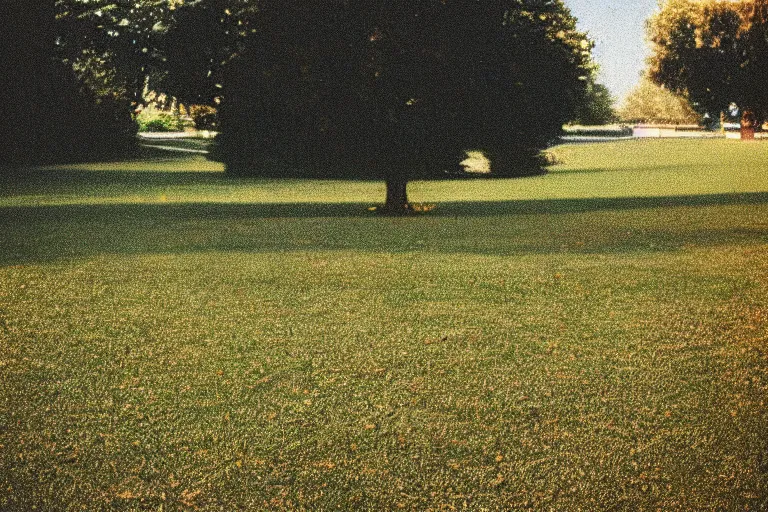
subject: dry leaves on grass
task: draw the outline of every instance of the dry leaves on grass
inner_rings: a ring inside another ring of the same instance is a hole
[[[141,496],[129,490],[126,490],[116,494],[116,497],[121,499],[128,500],[136,499],[140,497]]]
[[[198,490],[193,491],[188,489],[184,489],[181,493],[179,497],[179,502],[184,505],[192,508],[197,509],[197,501],[202,491]]]

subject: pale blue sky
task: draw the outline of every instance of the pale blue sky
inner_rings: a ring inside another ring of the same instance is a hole
[[[593,54],[601,69],[598,81],[606,85],[617,100],[621,101],[628,91],[637,83],[647,55],[647,45],[645,41],[645,21],[657,8],[659,0],[563,0],[578,20],[578,29],[587,31],[596,44]]]

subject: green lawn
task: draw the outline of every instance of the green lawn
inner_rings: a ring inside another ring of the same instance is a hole
[[[384,200],[384,185],[365,181],[286,181],[224,178],[220,166],[188,153],[177,159],[150,151],[134,161],[34,169],[0,175],[0,510],[392,510],[766,510],[768,498],[768,144],[723,140],[652,141],[561,146],[552,150],[559,162],[546,176],[513,180],[412,182],[411,200],[436,207],[420,216],[386,219],[368,210]]]

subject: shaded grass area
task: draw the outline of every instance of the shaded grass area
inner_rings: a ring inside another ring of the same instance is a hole
[[[221,251],[280,252],[303,250],[341,250],[398,253],[413,251],[441,253],[461,253],[511,256],[522,254],[657,252],[696,246],[717,246],[725,243],[764,244],[768,238],[768,193],[698,196],[577,200],[444,203],[428,214],[414,219],[382,219],[364,203],[324,204],[260,204],[206,203],[71,205],[0,208],[5,242],[0,262],[11,265],[115,254],[180,253]],[[30,236],[30,225],[34,225],[35,237]]]
[[[366,182],[287,182],[225,179],[193,157],[169,163],[171,170],[129,171],[88,168],[24,173],[27,179],[5,176],[0,208],[0,510],[271,510],[388,509],[757,510],[768,505],[768,351],[768,201],[765,145],[724,145],[720,140],[556,147],[561,163],[540,179],[416,183],[412,194],[437,208],[413,218],[382,218],[367,210],[383,198],[383,186]]]

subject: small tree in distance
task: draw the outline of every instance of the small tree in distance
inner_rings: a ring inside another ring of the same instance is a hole
[[[410,179],[445,176],[457,168],[465,149],[483,150],[490,159],[493,175],[512,176],[535,172],[537,153],[557,136],[582,100],[592,71],[589,40],[575,28],[575,20],[560,0],[531,0],[470,2],[361,0],[354,2],[263,0],[251,22],[251,34],[224,72],[220,124],[219,154],[230,173],[251,175],[361,177],[387,181],[385,212],[400,213],[410,210],[405,186]]]
[[[622,121],[636,123],[681,124],[698,124],[701,120],[701,115],[696,112],[686,98],[657,85],[644,77],[639,84],[628,94],[619,110],[619,115]]]
[[[611,123],[617,121],[617,116],[614,106],[615,101],[607,87],[599,83],[589,83],[586,92],[584,100],[577,108],[575,116],[572,120],[572,124],[585,125],[601,125]]]

